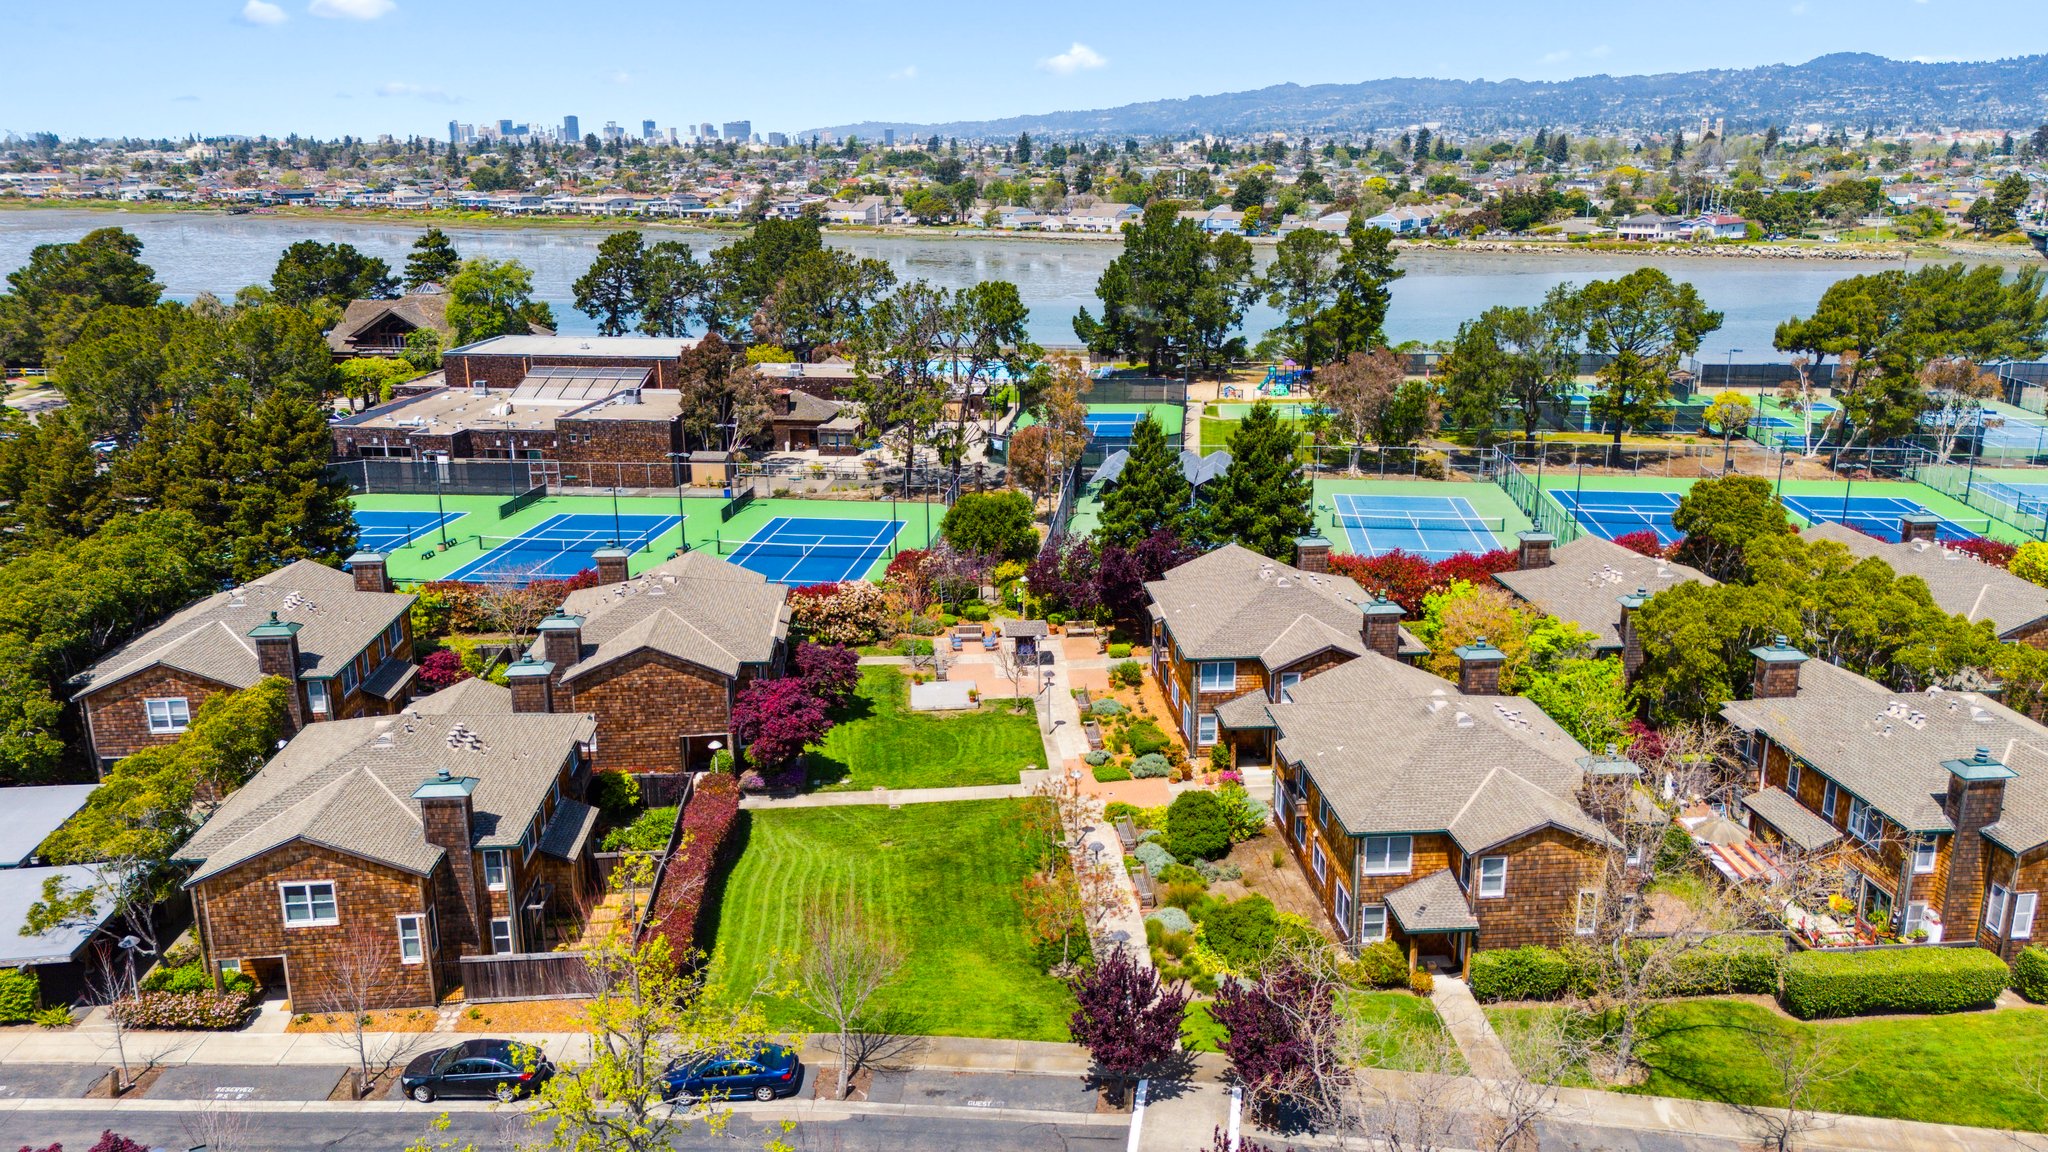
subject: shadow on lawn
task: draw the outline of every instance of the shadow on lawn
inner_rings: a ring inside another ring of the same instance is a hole
[[[1744,1067],[1720,1065],[1710,1059],[1696,1059],[1681,1038],[1691,1035],[1705,1037],[1703,1050],[1710,1052],[1729,1044],[1746,1043],[1759,1051],[1786,1042],[1789,1034],[1782,1028],[1730,1023],[1693,1023],[1659,1026],[1653,1023],[1644,1028],[1638,1047],[1638,1058],[1653,1079],[1658,1077],[1698,1094],[1696,1098],[1735,1105],[1761,1105],[1773,1102],[1759,1098],[1757,1082],[1743,1076]],[[1648,1092],[1649,1082],[1639,1087]],[[1773,1095],[1766,1086],[1765,1096]]]
[[[807,768],[805,781],[807,789],[817,789],[841,783],[851,775],[850,766],[841,758],[824,754],[817,748],[806,753]],[[872,718],[876,713],[873,701],[865,695],[856,693],[830,714],[834,727]]]
[[[706,965],[715,952],[726,886],[737,863],[745,853],[751,834],[752,812],[743,809],[737,815],[719,859],[715,860],[706,881],[700,905],[699,924],[692,946],[702,957]]]

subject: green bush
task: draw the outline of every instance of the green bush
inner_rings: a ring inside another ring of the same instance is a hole
[[[1136,806],[1125,802],[1109,802],[1105,805],[1104,814],[1105,821],[1112,825],[1123,819],[1131,819],[1135,827],[1142,811]]]
[[[1193,931],[1193,922],[1184,909],[1168,907],[1156,909],[1146,914],[1146,920],[1148,939],[1153,933],[1153,926],[1157,925],[1161,933],[1189,933]]]
[[[1269,899],[1254,894],[1236,901],[1216,904],[1208,908],[1201,919],[1204,942],[1234,969],[1245,969],[1255,966],[1271,952],[1278,936],[1279,920],[1277,911]]]
[[[2028,1000],[2037,1003],[2048,1002],[2048,949],[2040,945],[2029,945],[2021,950],[2011,964],[2011,986]]]
[[[1113,699],[1106,697],[1094,700],[1090,703],[1089,711],[1092,716],[1107,718],[1121,716],[1129,711],[1124,705]]]
[[[605,834],[600,847],[605,851],[647,851],[658,852],[666,849],[677,820],[678,810],[674,805],[647,809],[629,825],[612,829]]]
[[[29,968],[0,970],[0,1023],[10,1024],[31,1021],[38,1012],[39,984],[36,974]]]
[[[641,803],[641,792],[637,777],[630,773],[611,770],[596,772],[591,779],[589,793],[590,803],[613,821],[625,820]]]
[[[1175,863],[1160,870],[1158,879],[1165,884],[1177,884],[1188,883],[1206,886],[1206,881],[1195,868],[1183,863]]]
[[[1172,768],[1164,755],[1154,752],[1135,759],[1130,768],[1131,776],[1138,778],[1157,778],[1169,776]]]
[[[1153,840],[1148,840],[1138,844],[1132,853],[1147,869],[1155,878],[1167,867],[1176,863],[1176,858],[1165,845]]]
[[[1197,790],[1181,792],[1170,805],[1165,830],[1168,849],[1178,858],[1186,860],[1215,858],[1227,852],[1231,843],[1229,819],[1223,803],[1214,793]]]
[[[721,749],[713,753],[710,764],[712,772],[730,774],[734,771],[734,758],[732,752],[728,749]]]
[[[178,994],[211,993],[215,990],[212,976],[202,961],[195,961],[180,965],[158,965],[139,981],[141,991]],[[224,991],[249,994],[255,993],[255,981],[248,974],[237,971],[223,973],[221,982]]]
[[[1133,754],[1141,756],[1154,753],[1164,753],[1171,745],[1171,741],[1154,720],[1146,719],[1131,724],[1125,734]]]
[[[990,609],[988,605],[979,603],[971,603],[963,606],[960,613],[961,617],[970,622],[987,622],[990,617]]]
[[[1408,979],[1408,961],[1400,947],[1391,940],[1382,939],[1361,948],[1344,975],[1355,985],[1379,988],[1393,988],[1405,986]]]
[[[1084,754],[1084,762],[1093,767],[1108,763],[1112,757],[1107,751],[1099,750],[1092,750]]]
[[[1119,765],[1105,763],[1092,766],[1091,770],[1093,777],[1097,782],[1104,783],[1122,782],[1132,779],[1131,773],[1125,768]]]
[[[1773,994],[1777,991],[1780,967],[1786,955],[1784,939],[1776,936],[1719,938],[1676,956],[1655,991],[1662,996],[1704,996],[1733,994]]]
[[[1124,660],[1130,657],[1132,650],[1132,645],[1128,643],[1118,642],[1109,644],[1107,648],[1107,655],[1113,660]]]
[[[1526,946],[1521,948],[1481,950],[1472,954],[1469,985],[1474,996],[1481,1001],[1490,1002],[1513,1000],[1548,1000],[1560,997],[1572,983],[1575,975],[1575,965],[1571,959],[1558,950],[1539,946]]]
[[[1792,954],[1783,961],[1782,1005],[1801,1020],[1887,1013],[1948,1013],[1982,1006],[1993,1002],[2010,981],[2011,971],[1994,953],[1975,947],[1927,947],[1865,952],[1810,951]]]
[[[1143,679],[1143,666],[1136,660],[1125,660],[1110,667],[1109,674],[1112,683],[1134,689],[1141,686]],[[1119,645],[1112,645],[1112,654]],[[1125,648],[1128,655],[1128,645],[1120,645]]]

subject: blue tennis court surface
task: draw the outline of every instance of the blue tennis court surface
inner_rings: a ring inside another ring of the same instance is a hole
[[[2023,484],[1984,479],[1977,479],[1973,486],[1975,490],[1991,498],[2002,502],[2021,514],[2027,516],[2048,518],[2048,484]]]
[[[445,518],[433,511],[377,510],[356,510],[353,515],[358,528],[358,546],[360,550],[388,553],[396,551],[416,540],[427,538],[439,527],[452,523],[466,515],[462,512],[449,513]]]
[[[594,566],[593,553],[615,545],[635,553],[681,524],[681,518],[673,515],[629,514],[617,516],[591,513],[556,515],[512,538],[480,537],[490,550],[483,556],[451,574],[447,579],[502,583],[523,583],[544,579],[565,579]]]
[[[720,541],[719,551],[731,553],[726,559],[776,582],[798,587],[863,579],[877,561],[886,553],[902,526],[901,521],[848,519],[776,517],[743,542]]]
[[[1826,522],[1840,523],[1881,539],[1897,543],[1902,537],[1900,519],[1907,514],[1932,515],[1931,511],[1913,500],[1901,497],[1872,497],[1798,496],[1787,495],[1780,498],[1789,511],[1811,523]],[[1947,519],[1940,519],[1937,526],[1937,539],[1959,541],[1975,538],[1979,533]]]
[[[1099,439],[1129,439],[1134,433],[1135,427],[1143,414],[1123,412],[1090,412],[1084,417],[1092,437]]]
[[[1680,501],[1680,493],[1664,491],[1637,491],[1577,490],[1549,489],[1549,494],[1584,527],[1605,539],[1613,540],[1630,533],[1652,531],[1664,545],[1675,543],[1680,537],[1673,524],[1673,514]]]
[[[1351,552],[1374,557],[1397,550],[1437,561],[1462,553],[1486,553],[1502,547],[1499,535],[1506,527],[1503,519],[1481,517],[1466,498],[1338,493],[1333,500],[1337,521],[1345,533]]]

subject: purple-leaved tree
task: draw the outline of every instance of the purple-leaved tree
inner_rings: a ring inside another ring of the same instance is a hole
[[[781,768],[811,744],[821,740],[832,725],[825,705],[802,679],[756,680],[738,693],[731,714],[734,736],[744,745],[748,761],[763,774]]]
[[[836,644],[822,645],[806,641],[799,644],[794,655],[798,676],[828,708],[839,707],[857,690],[860,678],[857,653],[845,646]]]
[[[1120,1097],[1124,1084],[1175,1053],[1189,994],[1183,983],[1163,986],[1157,970],[1140,964],[1121,943],[1092,969],[1068,981],[1078,1005],[1069,1022],[1072,1039],[1089,1051],[1101,1074],[1110,1081],[1113,1093]]]

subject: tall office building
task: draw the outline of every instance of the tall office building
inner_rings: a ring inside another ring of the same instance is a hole
[[[644,119],[641,125],[641,135],[644,140],[654,140],[657,136],[657,129],[656,122],[651,119]]]
[[[703,122],[698,127],[696,135],[701,139],[709,140],[717,138],[714,127],[710,122]]]
[[[766,140],[769,146],[778,148],[787,146],[789,141],[786,133],[775,132],[767,133]]]
[[[563,118],[563,134],[565,142],[572,143],[580,143],[582,136],[580,130],[579,116],[566,114]]]
[[[892,128],[884,128],[882,133],[883,137],[883,147],[893,149],[895,145],[895,130]]]
[[[514,127],[514,122],[509,119],[501,119],[498,123],[498,134],[502,137],[509,137],[513,135]]]
[[[723,126],[722,137],[726,140],[744,143],[749,141],[751,137],[751,121],[744,121],[726,122]]]
[[[451,120],[448,125],[448,138],[450,145],[460,143],[461,133],[461,126],[457,121]]]

